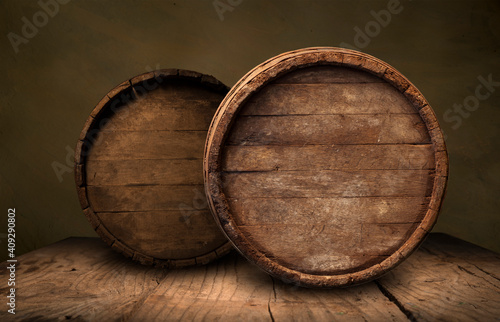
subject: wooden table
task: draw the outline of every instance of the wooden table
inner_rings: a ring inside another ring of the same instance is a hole
[[[307,289],[285,284],[261,271],[235,252],[207,266],[170,270],[141,266],[114,252],[98,238],[70,238],[18,257],[16,276],[16,315],[7,314],[7,304],[1,304],[0,322],[8,319],[45,321],[58,320],[102,321],[119,320],[129,321],[178,320],[216,320],[233,321],[237,320],[278,321],[300,320],[335,321],[403,321],[407,320],[428,321],[440,320],[459,321],[500,321],[500,255],[463,241],[441,234],[431,234],[417,252],[395,269],[377,281],[351,288],[323,290]],[[3,261],[1,273],[1,296],[7,295],[7,263]]]

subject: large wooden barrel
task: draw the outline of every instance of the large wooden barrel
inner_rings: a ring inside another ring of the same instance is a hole
[[[101,238],[116,250],[141,263],[172,267],[206,263],[228,252],[230,245],[210,215],[203,188],[203,172],[202,159],[207,130],[215,111],[229,89],[213,77],[190,71],[173,69],[152,72],[137,76],[122,83],[108,93],[93,110],[82,131],[76,148],[75,174],[79,198],[84,213]]]
[[[208,133],[204,164],[206,193],[216,220],[235,247],[247,258],[269,273],[286,281],[312,287],[335,287],[361,283],[378,277],[397,265],[414,251],[434,225],[440,208],[447,180],[448,162],[444,140],[434,113],[422,94],[403,76],[391,66],[367,54],[341,48],[310,48],[285,53],[266,61],[249,72],[231,89],[217,111]]]

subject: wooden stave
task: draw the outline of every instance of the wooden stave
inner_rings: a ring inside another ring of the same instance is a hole
[[[159,259],[137,251],[132,249],[123,242],[116,238],[100,221],[99,217],[90,207],[86,189],[85,166],[86,149],[92,144],[89,137],[90,130],[95,128],[100,120],[99,117],[108,112],[110,105],[122,94],[135,92],[133,95],[138,95],[134,87],[139,85],[148,80],[154,79],[173,80],[186,80],[197,84],[201,84],[223,95],[229,91],[228,87],[211,75],[202,74],[194,71],[179,69],[161,69],[138,75],[117,85],[104,96],[94,108],[87,119],[81,132],[76,145],[74,159],[74,175],[79,202],[85,216],[93,228],[102,240],[115,251],[143,265],[150,265],[167,268],[176,268],[197,265],[204,265],[229,253],[233,248],[228,241],[216,249],[207,253],[192,258],[184,259]]]
[[[448,173],[448,157],[445,142],[435,114],[425,98],[412,83],[392,66],[370,55],[349,49],[330,47],[311,47],[283,53],[267,60],[250,71],[236,83],[219,106],[210,126],[205,147],[204,164],[204,174],[206,194],[208,202],[216,221],[235,248],[245,257],[270,274],[284,281],[307,287],[321,287],[325,288],[349,286],[368,282],[381,276],[401,263],[417,249],[434,226],[443,201],[446,190]],[[383,261],[361,271],[339,275],[312,275],[289,269],[269,259],[253,245],[239,230],[229,212],[229,206],[223,190],[220,174],[222,149],[235,117],[248,98],[271,81],[298,68],[313,66],[319,63],[326,65],[343,66],[361,70],[382,78],[401,92],[418,112],[430,135],[435,157],[435,174],[430,203],[424,218],[412,234],[399,249]]]

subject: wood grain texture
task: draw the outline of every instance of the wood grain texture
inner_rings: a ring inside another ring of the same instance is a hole
[[[418,252],[394,271],[383,277],[377,282],[382,290],[397,300],[407,313],[418,321],[494,321],[500,318],[500,255],[479,247],[445,235],[431,235]]]
[[[238,225],[280,224],[286,220],[287,223],[308,225],[321,224],[315,214],[329,211],[336,215],[328,218],[328,222],[347,225],[354,225],[366,223],[394,224],[401,223],[410,223],[421,220],[428,203],[428,198],[414,197],[356,197],[348,198],[338,197],[316,198],[272,198],[263,197],[259,198],[228,198],[229,206],[241,216],[235,218]],[[261,217],[261,213],[276,214],[272,216]],[[422,217],[415,218],[414,214],[416,210],[420,213]],[[393,216],[393,212],[398,213],[397,217]],[[285,218],[292,214],[292,218]]]
[[[268,303],[272,295],[271,278],[251,265],[239,256],[227,256],[208,266],[187,268],[180,270],[171,271],[167,278],[163,280],[158,290],[145,301],[140,309],[132,316],[131,321],[163,320],[180,321],[184,320],[188,321],[237,320],[263,321],[269,319]]]
[[[179,211],[184,208],[195,210],[206,210],[206,203],[203,192],[203,185],[140,185],[121,185],[113,186],[109,185],[101,186],[88,186],[87,191],[90,207],[97,212],[118,212],[137,211],[166,210]]]
[[[167,276],[153,295],[149,296],[142,306],[131,319],[131,321],[160,320],[180,320],[197,321],[230,320],[261,321],[314,320],[330,319],[339,320],[374,320],[387,319],[395,321],[402,321],[406,318],[398,308],[381,294],[373,283],[362,288],[341,289],[334,292],[315,291],[296,287],[274,280],[239,256],[229,256],[209,266],[175,271]]]
[[[221,98],[219,94],[208,89],[200,87],[198,93],[194,94],[193,86],[184,81],[179,81],[180,84],[168,83],[132,100],[126,104],[126,108],[122,106],[114,110],[113,122],[101,127],[100,131],[128,130],[133,131],[148,131],[167,130],[171,129],[178,130],[193,130],[206,131],[212,119],[211,115],[205,111],[209,110],[213,113],[220,102]],[[132,112],[135,117],[129,117]],[[189,100],[189,104],[184,103]]]
[[[102,239],[119,252],[142,263],[174,267],[206,263],[226,253],[231,247],[213,220],[207,205],[203,189],[202,159],[206,133],[215,110],[227,91],[226,87],[214,78],[194,72],[174,69],[157,71],[137,76],[111,90],[96,107],[87,121],[77,144],[75,174],[80,201],[85,214]]]
[[[198,158],[202,155],[206,132],[202,131],[115,131],[111,132],[99,132],[93,145],[92,150],[88,153],[87,160],[152,160],[189,159]]]
[[[383,196],[406,197],[418,196],[425,197],[430,195],[433,181],[430,170],[411,170],[407,171],[389,170],[347,170],[343,171],[335,170],[324,170],[320,171],[277,171],[255,172],[232,172],[223,174],[223,180],[228,183],[225,192],[228,197],[238,197],[242,198],[249,197],[308,197],[312,198],[319,197],[339,196],[348,197],[370,196],[377,197]]]
[[[120,163],[113,160],[90,160],[86,162],[87,184],[89,186],[126,185],[151,184],[161,184],[167,182],[172,185],[180,184],[193,185],[203,185],[203,178],[198,174],[203,170],[202,159],[199,159],[185,159],[159,160],[144,159],[140,160],[120,160]]]
[[[364,83],[385,83],[383,80],[376,76],[360,71],[351,69],[351,68],[339,66],[335,69],[331,69],[330,66],[320,66],[316,65],[309,67],[303,67],[300,75],[298,74],[290,73],[283,75],[275,80],[275,84],[348,84],[355,83],[353,84]]]
[[[350,321],[495,321],[500,315],[500,255],[443,234],[430,234],[421,247],[406,261],[378,280],[354,287],[324,290],[303,288],[271,277],[235,252],[205,266],[167,270],[139,265],[116,254],[99,238],[71,238],[18,257],[17,270],[17,315],[8,314],[5,309],[0,311],[0,321],[43,321],[66,320],[89,321],[151,321],[178,320],[201,321],[223,320],[288,321],[332,320]],[[0,278],[3,282],[8,279],[7,263],[3,261]],[[2,283],[0,293],[7,294],[6,283]]]
[[[448,161],[444,142],[434,114],[422,94],[403,76],[391,66],[366,54],[339,48],[309,48],[281,54],[261,64],[245,75],[232,89],[221,104],[209,129],[204,160],[205,186],[210,206],[219,224],[229,238],[244,255],[272,275],[301,285],[323,287],[342,286],[365,282],[382,274],[408,257],[434,225],[443,198],[446,185]]]
[[[146,267],[133,262],[114,252],[102,241],[97,238],[81,238],[70,238],[18,257],[16,286],[17,290],[16,299],[17,309],[15,315],[8,314],[4,309],[0,310],[0,320],[7,321],[47,321],[62,320],[101,321],[118,320],[131,314],[159,284],[168,272],[158,268]],[[7,265],[4,261],[1,272],[3,281],[7,279],[6,269]],[[5,295],[7,291],[7,283],[3,283],[0,292]]]
[[[273,259],[277,263],[290,269],[313,275],[338,275],[365,269],[382,261],[392,255],[409,236],[411,231],[416,227],[418,223],[388,224],[371,223],[349,224],[335,224],[320,221],[316,224],[308,225],[301,223],[297,224],[281,223],[277,224],[243,225],[239,226],[241,233],[245,235],[250,242],[258,247],[266,250],[266,256]],[[268,238],[269,234],[274,238]]]
[[[295,115],[299,114],[314,115],[353,114],[382,114],[386,113],[405,114],[413,114],[418,113],[409,101],[389,84],[384,82],[376,83],[363,83],[361,75],[355,83],[352,75],[350,83],[344,84],[328,83],[325,78],[324,83],[314,84],[303,83],[297,84],[284,84],[278,81],[262,89],[260,95],[253,97],[249,103],[241,110],[240,115]],[[273,104],[273,110],[264,110],[259,106]],[[314,100],[309,99],[308,94],[314,92]],[[332,69],[328,70],[329,75],[334,74]],[[294,74],[304,76],[304,72]],[[366,73],[359,73],[363,75],[373,76]],[[316,75],[317,79],[320,80],[320,75]],[[328,74],[322,77],[327,78]],[[316,73],[320,73],[319,69]]]
[[[403,169],[407,170],[434,169],[434,152],[431,144],[415,145],[411,144],[387,145],[335,145],[295,146],[227,146],[222,166],[227,171],[247,171],[320,170],[385,169],[390,170]]]
[[[129,247],[141,253],[146,253],[155,258],[180,259],[188,259],[209,253],[225,244],[227,240],[223,235],[212,233],[218,229],[209,211],[206,207],[201,210],[185,209],[145,211],[111,212],[98,212],[99,221],[119,240],[126,240]],[[176,239],[169,240],[169,245],[157,242],[159,236],[176,236]],[[184,231],[184,236],[178,233]],[[205,227],[205,229],[198,228]]]
[[[378,114],[376,115],[310,115],[298,116],[294,115],[278,116],[242,116],[238,118],[227,141],[227,145],[323,145],[346,144],[427,144],[431,142],[429,136],[425,131],[425,125],[417,114]]]

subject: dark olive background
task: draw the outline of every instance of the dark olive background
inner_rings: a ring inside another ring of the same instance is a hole
[[[265,60],[286,51],[311,46],[338,46],[348,43],[393,65],[417,86],[430,102],[446,134],[450,161],[450,178],[444,206],[434,231],[444,232],[500,252],[500,178],[499,147],[500,86],[494,87],[488,98],[480,101],[477,110],[459,117],[451,110],[454,104],[471,103],[481,75],[500,82],[500,1],[445,1],[403,0],[387,26],[377,29],[370,11],[386,10],[389,1],[271,1],[265,0],[131,1],[72,1],[59,7],[59,11],[25,44],[20,45],[16,54],[7,35],[12,32],[22,37],[23,16],[30,21],[41,9],[37,1],[1,1],[0,20],[1,48],[0,55],[0,176],[0,219],[0,259],[5,259],[7,246],[7,209],[15,206],[17,217],[16,235],[18,255],[70,236],[96,236],[79,207],[72,171],[56,176],[55,165],[62,171],[70,169],[73,149],[85,121],[94,106],[114,86],[131,77],[156,68],[182,68],[213,75],[230,87],[248,71]],[[372,37],[364,43],[355,42],[355,26],[364,29],[368,23]],[[232,3],[220,18],[213,3]]]

